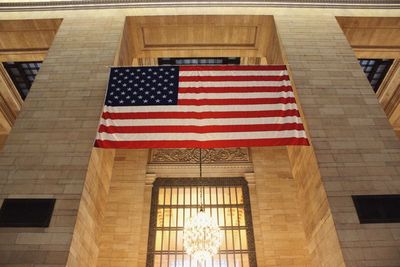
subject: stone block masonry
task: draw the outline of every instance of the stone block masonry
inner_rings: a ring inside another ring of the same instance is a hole
[[[298,16],[276,16],[275,18],[279,34],[292,72],[309,130],[322,180],[322,184],[326,191],[335,227],[337,231],[346,266],[400,266],[400,239],[394,234],[400,230],[399,224],[382,224],[360,225],[350,195],[365,194],[399,194],[400,168],[399,153],[400,155],[400,145],[358,63],[352,50],[334,16],[326,15]]]
[[[193,7],[189,8],[138,8],[44,12],[2,12],[2,18],[13,19],[64,17],[59,30],[0,157],[0,202],[6,197],[55,197],[57,201],[50,227],[45,229],[21,228],[0,228],[0,266],[16,267],[73,266],[94,266],[105,266],[145,266],[152,178],[156,177],[154,170],[160,171],[159,177],[179,177],[187,172],[192,175],[194,169],[147,166],[147,150],[117,151],[113,161],[113,152],[93,152],[93,143],[102,107],[108,74],[108,66],[113,64],[120,42],[126,16],[211,14],[232,15],[246,14],[273,15],[287,61],[290,66],[307,123],[313,149],[289,149],[288,157],[284,148],[256,148],[252,153],[255,173],[243,173],[236,168],[209,169],[208,174],[230,176],[234,173],[251,181],[250,186],[258,266],[399,266],[400,224],[360,225],[351,199],[352,194],[380,194],[399,193],[400,151],[399,144],[356,60],[355,56],[335,19],[334,14],[349,16],[398,16],[394,10],[314,9]],[[268,61],[277,61],[275,53],[271,52]],[[109,174],[114,162],[111,182]],[[291,179],[290,166],[295,180]],[[223,50],[215,50],[217,56]]]
[[[22,228],[0,228],[0,266],[66,266],[68,256],[81,198],[102,106],[108,77],[108,66],[112,65],[123,29],[124,18],[82,18],[65,18],[62,23],[28,97],[0,156],[1,179],[0,184],[0,200],[11,197],[38,198],[52,197],[57,199],[50,227],[44,229]]]

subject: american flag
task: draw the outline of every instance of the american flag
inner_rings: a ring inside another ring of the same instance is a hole
[[[95,145],[104,148],[208,148],[297,145],[309,145],[297,107],[286,67],[275,66],[167,66],[145,67],[117,67],[111,69],[106,98]]]

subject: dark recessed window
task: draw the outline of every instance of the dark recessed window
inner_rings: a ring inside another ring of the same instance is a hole
[[[354,204],[356,208],[360,223],[400,223],[400,195],[355,195],[357,196],[352,196]]]
[[[240,57],[226,57],[208,58],[204,57],[206,58],[158,58],[158,65],[240,65]]]
[[[371,85],[375,93],[377,91],[385,76],[393,62],[393,59],[359,59],[359,62]]]
[[[55,199],[5,199],[1,207],[0,212],[0,227],[48,227],[51,219],[55,203]]]
[[[247,267],[256,267],[256,260],[254,238],[251,215],[249,193],[247,183],[244,178],[221,178],[211,179],[207,178],[195,179],[186,178],[180,179],[167,178],[163,179],[157,178],[153,185],[150,221],[147,261],[146,267],[192,266],[197,266],[192,258],[185,253],[183,246],[183,229],[187,220],[199,212],[200,192],[204,188],[204,204],[205,212],[215,219],[223,233],[222,242],[218,254],[214,256],[212,260],[207,261],[205,266],[224,267],[236,266]]]
[[[38,61],[33,62],[4,62],[3,64],[8,73],[17,89],[23,99],[25,99],[38,72],[40,68],[42,62]]]

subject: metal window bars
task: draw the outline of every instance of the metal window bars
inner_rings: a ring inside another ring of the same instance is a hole
[[[246,180],[242,178],[157,178],[153,185],[147,260],[146,267],[197,267],[196,263],[185,253],[182,242],[183,229],[185,225],[185,220],[200,211],[200,197],[204,198],[204,208],[212,217],[217,219],[220,228],[224,234],[223,243],[217,255],[211,260],[206,263],[206,267],[256,267],[255,248],[248,189]],[[200,193],[204,187],[204,196]]]

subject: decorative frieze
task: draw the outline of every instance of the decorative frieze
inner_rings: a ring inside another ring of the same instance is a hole
[[[149,163],[154,164],[194,164],[199,163],[200,153],[200,149],[152,149]],[[232,163],[247,163],[251,162],[249,148],[224,148],[222,149],[202,149],[201,154],[203,163],[207,164],[217,163],[215,164]]]

